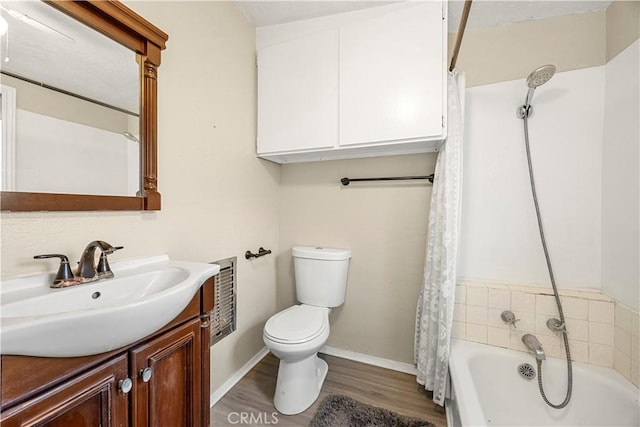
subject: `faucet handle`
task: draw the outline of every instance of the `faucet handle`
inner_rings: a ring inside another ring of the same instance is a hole
[[[103,249],[103,253],[108,255],[112,254],[116,251],[119,250],[124,249],[124,246],[115,246],[117,247],[112,247],[108,249],[104,250]]]
[[[72,271],[70,266],[68,256],[61,254],[43,254],[34,256],[34,259],[60,258],[60,265],[55,277],[53,284],[54,285],[67,281],[74,279],[74,275]]]
[[[116,247],[112,247],[109,249],[102,251],[96,270],[96,272],[100,274],[103,278],[108,278],[113,277],[113,273],[108,262],[107,255],[111,254],[116,251],[124,248],[124,246],[118,246]]]
[[[506,310],[501,313],[501,317],[502,321],[508,324],[515,329],[517,329],[516,322],[520,321],[520,319],[517,319],[512,311],[508,310]]]

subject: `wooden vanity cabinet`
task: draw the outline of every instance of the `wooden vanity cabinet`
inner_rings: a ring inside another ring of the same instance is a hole
[[[111,427],[128,425],[128,396],[118,390],[118,380],[127,377],[128,371],[126,354],[117,357],[57,386],[48,392],[37,396],[3,413],[1,424],[4,427],[33,426],[68,427],[87,426],[100,426]]]
[[[130,371],[136,373],[135,384],[132,390],[132,426],[199,426],[201,421],[202,400],[201,377],[200,320],[195,319],[180,327],[130,351]],[[151,373],[149,377],[144,377],[147,369]]]
[[[2,409],[0,423],[3,427],[28,426],[73,427],[125,427],[129,426],[140,427],[207,427],[209,423],[209,335],[209,317],[214,301],[214,278],[206,282],[181,314],[159,331],[127,347],[99,355],[74,358],[48,358],[17,356],[2,356]]]

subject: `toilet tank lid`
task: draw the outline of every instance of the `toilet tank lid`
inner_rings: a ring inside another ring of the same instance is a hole
[[[292,247],[292,253],[293,257],[302,258],[322,260],[345,260],[351,258],[351,250],[347,249],[320,247],[300,246]]]

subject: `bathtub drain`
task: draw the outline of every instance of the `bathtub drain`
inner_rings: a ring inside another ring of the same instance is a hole
[[[535,369],[532,365],[527,363],[523,363],[518,366],[518,372],[522,377],[527,379],[530,380],[534,379],[536,377],[536,373]]]

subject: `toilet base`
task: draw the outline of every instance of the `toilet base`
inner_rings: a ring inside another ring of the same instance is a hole
[[[302,412],[311,406],[317,399],[328,371],[328,366],[326,362],[318,357],[316,352],[303,360],[291,361],[280,360],[276,389],[274,397],[274,406],[281,413],[285,415],[294,415]]]

